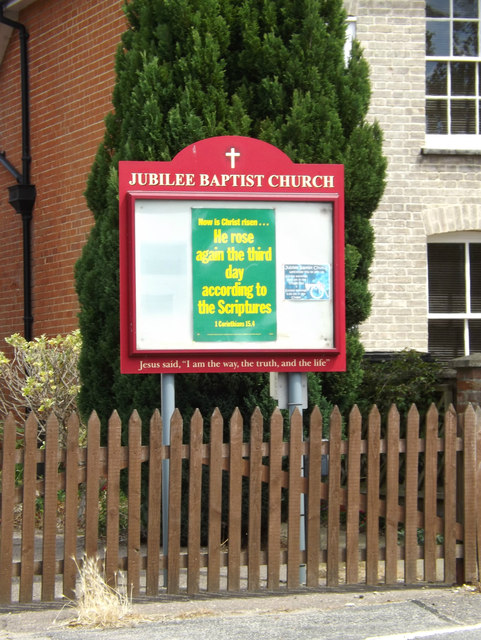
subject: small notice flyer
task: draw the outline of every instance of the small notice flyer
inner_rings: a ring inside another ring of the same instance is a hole
[[[193,341],[272,341],[277,339],[275,257],[275,209],[192,208],[193,321]]]
[[[286,264],[284,268],[285,283],[284,284],[286,300],[294,300],[315,301],[330,300],[330,265],[298,264]]]

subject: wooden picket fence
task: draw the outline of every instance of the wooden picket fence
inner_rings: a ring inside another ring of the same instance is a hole
[[[149,444],[142,444],[140,416],[134,411],[128,423],[128,445],[121,445],[122,424],[116,411],[109,421],[107,446],[100,446],[100,424],[95,412],[87,423],[87,446],[79,446],[79,422],[75,415],[69,420],[66,449],[58,448],[58,423],[52,414],[47,422],[45,446],[38,446],[36,420],[32,414],[20,429],[11,414],[4,422],[1,445],[0,603],[50,601],[62,596],[73,598],[82,557],[102,555],[107,582],[115,583],[120,571],[133,596],[183,593],[293,590],[357,584],[390,584],[478,582],[481,563],[481,419],[471,406],[459,417],[451,406],[441,422],[434,406],[422,423],[414,405],[402,425],[396,407],[392,407],[381,430],[381,416],[375,406],[364,423],[356,406],[345,422],[336,408],[330,418],[328,440],[322,437],[322,416],[316,408],[310,417],[309,437],[303,438],[302,417],[296,409],[288,425],[277,409],[266,425],[258,408],[250,419],[249,442],[244,442],[243,418],[237,409],[226,426],[229,441],[224,443],[224,420],[217,409],[210,418],[210,442],[204,443],[204,420],[197,410],[190,421],[189,445],[183,442],[184,421],[177,410],[171,420],[171,446],[162,445],[162,421],[158,411],[151,417]],[[168,553],[162,553],[162,463],[169,462]],[[119,523],[121,488],[126,485],[128,509],[125,541]],[[99,495],[107,492],[105,535],[99,537]],[[301,532],[301,495],[305,505],[305,546]],[[322,469],[328,459],[327,477]]]

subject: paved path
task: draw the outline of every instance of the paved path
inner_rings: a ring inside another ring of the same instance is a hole
[[[19,607],[4,609],[0,616],[0,640],[194,640],[364,640],[414,640],[425,638],[436,640],[481,640],[481,595],[479,591],[464,587],[460,588],[425,588],[370,591],[308,592],[280,596],[276,595],[230,597],[166,598],[139,601],[133,604],[134,621],[132,626],[113,629],[89,629],[67,626],[75,617],[75,610],[67,607],[61,609],[38,605],[19,611]]]

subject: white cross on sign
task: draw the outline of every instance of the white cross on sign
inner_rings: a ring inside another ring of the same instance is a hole
[[[240,152],[237,152],[235,148],[231,147],[230,152],[226,152],[225,155],[226,157],[230,157],[231,163],[231,169],[234,169],[235,167],[236,158],[241,156]]]

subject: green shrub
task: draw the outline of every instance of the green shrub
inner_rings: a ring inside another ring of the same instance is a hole
[[[44,335],[28,341],[17,333],[5,339],[13,350],[13,357],[10,359],[0,350],[0,414],[5,415],[11,411],[22,423],[26,416],[26,410],[33,412],[39,422],[39,437],[42,437],[46,419],[52,411],[58,419],[60,428],[59,439],[61,443],[65,443],[67,423],[69,415],[77,409],[77,398],[80,388],[78,364],[82,340],[79,329],[67,335],[48,338]]]
[[[414,350],[405,350],[381,361],[374,361],[365,359],[363,366],[364,372],[363,380],[358,390],[358,398],[357,403],[362,413],[367,413],[375,403],[384,419],[393,403],[397,406],[401,416],[405,416],[414,402],[420,414],[424,416],[432,402],[436,403],[440,397],[439,388],[441,366],[439,362],[433,360]]]

